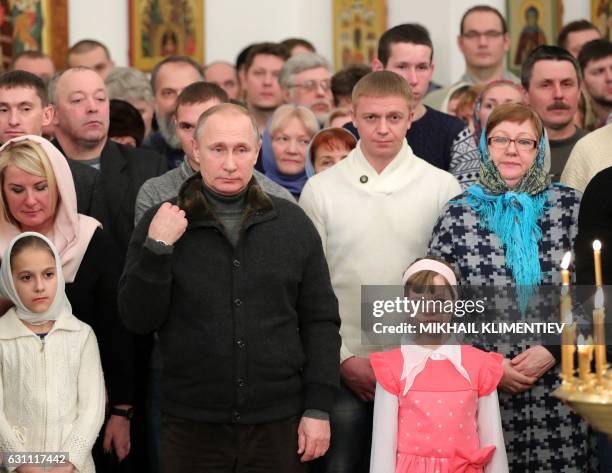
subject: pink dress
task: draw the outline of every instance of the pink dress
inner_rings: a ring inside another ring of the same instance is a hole
[[[405,379],[400,380],[404,364],[402,351],[398,349],[388,352],[371,354],[370,359],[377,381],[386,391],[398,397],[399,402],[397,444],[396,473],[481,473],[494,454],[495,446],[480,446],[477,424],[478,397],[487,396],[495,390],[503,373],[502,363],[503,357],[495,353],[487,353],[469,346],[461,346],[461,364],[469,378],[469,382],[448,359],[428,359],[422,371],[416,375],[408,391],[404,396]]]

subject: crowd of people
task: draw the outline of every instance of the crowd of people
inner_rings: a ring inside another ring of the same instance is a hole
[[[603,241],[603,284],[612,282],[612,214],[607,184],[612,181],[612,44],[587,20],[565,24],[555,45],[541,45],[524,55],[519,78],[504,67],[510,42],[505,17],[495,8],[479,4],[462,14],[458,44],[465,61],[465,74],[446,88],[431,82],[436,58],[428,29],[415,23],[397,25],[379,37],[377,57],[371,65],[352,65],[335,72],[305,38],[252,44],[241,51],[234,64],[222,61],[203,65],[186,56],[166,56],[148,75],[134,68],[116,67],[102,41],[82,39],[68,50],[67,69],[56,71],[50,59],[38,50],[20,53],[0,77],[0,314],[0,472],[208,472],[537,473],[612,472],[612,446],[551,394],[560,382],[560,346],[500,343],[474,348],[444,336],[416,339],[416,343],[382,347],[363,343],[362,286],[403,285],[406,294],[418,294],[428,285],[445,298],[457,298],[456,286],[530,287],[561,284],[559,263],[564,252],[575,251],[575,283],[593,284],[591,241]]]

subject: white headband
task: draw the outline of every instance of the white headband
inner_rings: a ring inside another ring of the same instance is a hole
[[[447,265],[435,260],[429,259],[421,259],[410,266],[405,272],[402,278],[402,284],[405,285],[408,279],[413,275],[418,272],[426,270],[432,271],[437,273],[444,277],[451,286],[456,286],[457,282],[455,274]]]

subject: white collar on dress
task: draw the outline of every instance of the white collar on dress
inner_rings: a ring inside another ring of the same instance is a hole
[[[403,395],[406,395],[413,383],[415,378],[424,369],[427,362],[430,358],[433,360],[442,360],[446,359],[450,361],[458,372],[471,384],[472,383],[468,373],[462,364],[461,351],[461,346],[455,338],[451,337],[446,343],[433,350],[416,344],[402,344],[401,349],[403,360],[403,368],[400,380],[405,380],[405,385]]]

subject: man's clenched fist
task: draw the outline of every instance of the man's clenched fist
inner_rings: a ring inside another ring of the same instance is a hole
[[[185,212],[177,206],[166,202],[158,210],[150,224],[148,233],[148,237],[154,240],[161,240],[169,245],[173,245],[183,234],[187,227],[188,222],[185,216]]]

